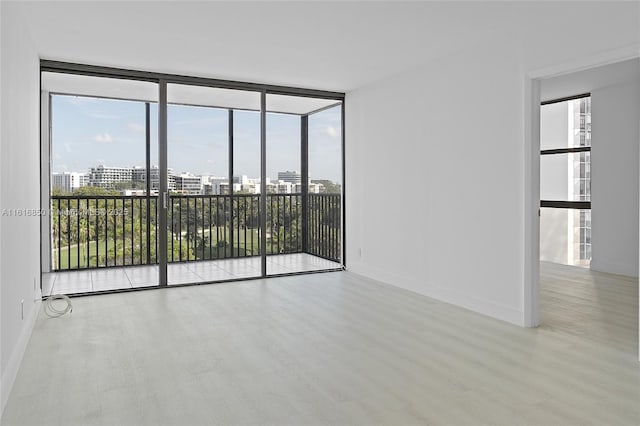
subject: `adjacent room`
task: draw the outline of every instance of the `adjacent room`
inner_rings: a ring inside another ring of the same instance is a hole
[[[640,246],[640,1],[574,2],[383,2],[63,1],[0,1],[0,425],[640,425],[639,264]]]
[[[633,345],[636,334],[638,279],[638,159],[638,118],[640,114],[640,60],[632,59],[543,80],[541,84],[540,187],[541,207],[540,230],[541,286],[543,290],[541,323],[572,334],[579,334],[607,345]]]

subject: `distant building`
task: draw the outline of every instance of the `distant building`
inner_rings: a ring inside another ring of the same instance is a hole
[[[301,174],[296,171],[281,171],[283,172],[278,172],[278,181],[282,181],[287,182],[294,184],[298,184],[301,183]]]
[[[174,176],[175,180],[175,191],[183,194],[190,195],[198,195],[202,193],[202,179],[200,176],[196,176],[189,173],[185,173]]]
[[[308,186],[308,193],[321,193],[322,191],[323,185],[319,183],[309,183]],[[300,183],[295,185],[293,191],[295,193],[302,193],[302,184]]]
[[[147,190],[141,189],[127,189],[119,191],[120,196],[144,196],[146,191]]]
[[[69,172],[57,173],[53,172],[51,176],[51,183],[52,189],[57,189],[66,192],[70,193],[79,188],[89,185],[89,174],[85,173]]]
[[[78,187],[88,185],[111,189],[122,183],[130,183],[132,188],[123,188],[124,184],[119,186],[122,191],[128,190],[132,194],[139,194],[141,190],[146,192],[147,171],[145,167],[111,167],[101,165],[90,168],[90,173],[86,174],[76,173],[52,173],[52,187],[59,187],[63,190],[69,192]],[[187,195],[222,195],[229,194],[229,181],[228,177],[202,176],[194,175],[188,172],[177,174],[168,169],[168,190]],[[279,179],[273,183],[269,177],[266,181],[267,193],[278,193],[289,194],[302,192],[301,175],[295,171],[278,172]],[[245,175],[233,176],[232,182],[234,193],[261,194],[261,184],[260,179],[253,179]],[[152,166],[149,172],[151,194],[159,193],[160,172],[158,166]],[[322,193],[323,184],[309,182],[308,187],[309,193]]]
[[[202,193],[206,195],[223,195],[229,193],[229,185],[228,178],[224,177],[206,176],[202,176]]]
[[[152,193],[159,191],[160,174],[158,166],[152,166],[150,170],[150,188]],[[132,179],[134,183],[139,183],[146,187],[146,167],[133,167],[132,170]],[[172,170],[173,169],[168,169],[168,191],[176,191],[176,179],[175,175]]]
[[[113,188],[116,184],[126,182],[133,182],[133,167],[109,167],[102,165],[97,165],[99,166],[90,168],[89,179],[89,184],[92,186],[104,188]]]
[[[293,192],[294,184],[290,182],[279,180],[275,185],[275,192],[278,193],[289,194]]]

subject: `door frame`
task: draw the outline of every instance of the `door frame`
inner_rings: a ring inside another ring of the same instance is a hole
[[[562,75],[569,74],[640,57],[640,51],[634,46],[616,49],[575,61],[563,63],[531,71],[524,75],[524,183],[525,187],[524,212],[524,240],[523,307],[523,317],[522,324],[526,327],[537,327],[540,323],[540,255],[539,251],[540,243],[539,239],[540,231],[539,211],[540,201],[540,118],[541,84],[542,80]],[[638,323],[639,344],[638,349],[638,358],[640,362],[640,317]],[[637,304],[640,311],[640,296]]]

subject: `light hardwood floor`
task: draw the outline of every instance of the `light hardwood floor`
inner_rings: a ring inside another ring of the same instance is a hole
[[[5,425],[185,425],[233,424],[314,425],[640,425],[640,365],[637,360],[638,280],[547,264],[542,266],[542,326],[536,329],[523,329],[346,272],[328,273],[246,282],[76,298],[72,316],[53,320],[40,314],[1,424]]]

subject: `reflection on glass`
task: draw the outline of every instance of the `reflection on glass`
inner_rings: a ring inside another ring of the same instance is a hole
[[[541,126],[540,142],[542,150],[573,147],[591,146],[591,98],[587,97],[574,100],[554,103],[541,106],[540,114]]]
[[[590,152],[583,152],[579,153],[543,155],[540,158],[540,196],[542,200],[586,201],[590,201],[591,190],[590,187]]]
[[[591,97],[576,99],[541,106],[541,120],[540,133],[542,154],[540,158],[540,199],[547,201],[591,201],[591,169],[590,165],[591,153],[587,151],[567,153],[549,151],[591,146]],[[547,208],[542,210],[540,221],[541,232],[540,239],[542,260],[572,265],[588,266],[591,258],[591,210],[571,210]]]
[[[548,208],[542,208],[540,216],[540,260],[569,265],[589,267],[591,258],[591,210]]]

